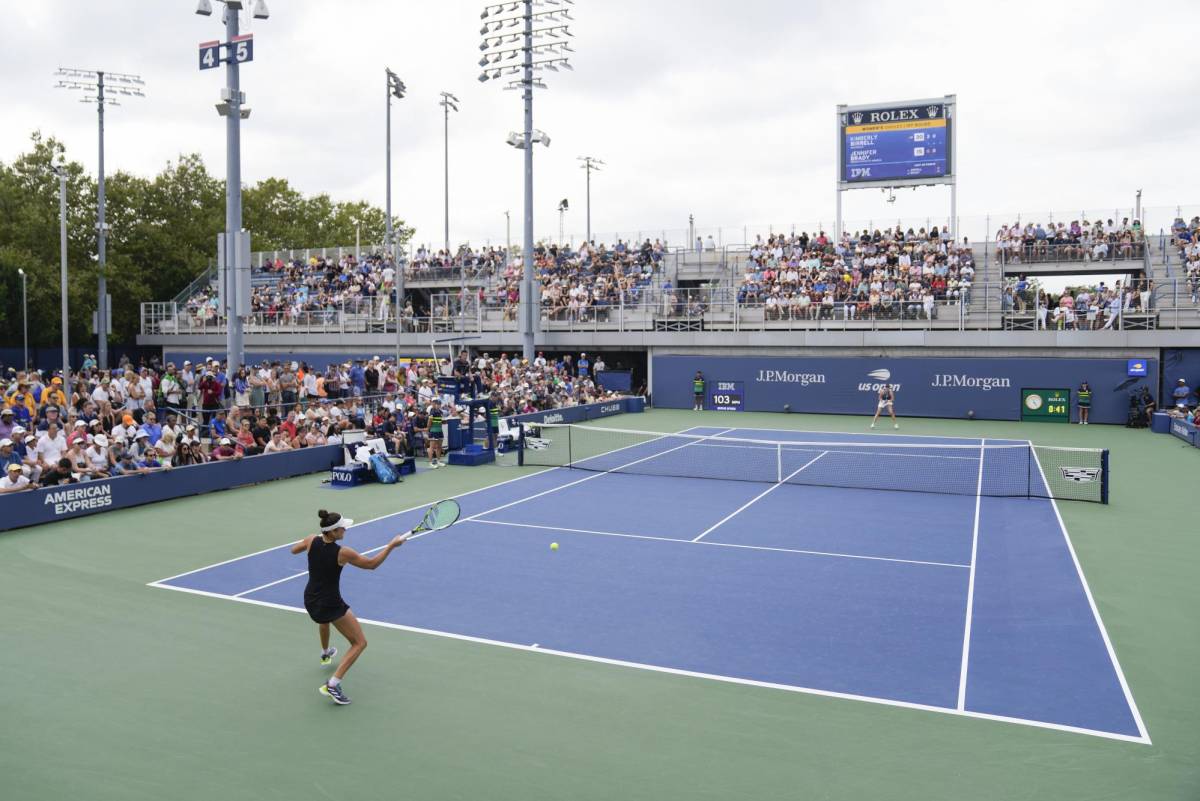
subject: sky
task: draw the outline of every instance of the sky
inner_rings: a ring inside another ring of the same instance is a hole
[[[534,103],[534,126],[550,134],[551,146],[535,148],[535,229],[537,238],[558,239],[560,199],[569,200],[563,236],[579,242],[586,228],[585,174],[576,158],[591,154],[606,163],[592,178],[592,227],[595,238],[649,236],[684,245],[690,214],[699,231],[733,244],[764,230],[832,228],[836,199],[836,106],[957,95],[958,216],[974,239],[1012,219],[1070,219],[1082,213],[1129,213],[1141,188],[1151,226],[1176,206],[1200,202],[1194,141],[1200,132],[1200,54],[1170,22],[1192,17],[1189,2],[1154,2],[1135,10],[1127,3],[1008,2],[1004,3],[717,0],[576,0],[571,72],[548,73]],[[462,109],[449,119],[451,242],[504,243],[509,210],[513,240],[519,242],[523,209],[522,158],[504,139],[523,124],[520,94],[477,81],[482,3],[457,0],[270,0],[270,20],[254,21],[255,61],[242,68],[242,85],[254,114],[243,126],[243,183],[284,176],[302,191],[385,204],[385,66],[405,80],[409,95],[393,105],[393,211],[417,229],[416,241],[440,246],[443,240],[443,119],[438,92],[454,92]],[[223,35],[219,16],[197,17],[194,0],[41,0],[6,4],[0,79],[6,114],[0,130],[0,160],[25,151],[34,130],[63,139],[71,157],[96,170],[96,112],[53,84],[59,65],[143,75],[148,96],[109,110],[106,168],[152,176],[182,153],[199,152],[215,175],[224,176],[225,129],[213,106],[224,83],[223,70],[199,71],[197,44]],[[847,225],[940,222],[949,217],[949,190],[935,187],[897,191],[891,204],[879,188],[843,193]],[[294,243],[300,247],[351,243]]]

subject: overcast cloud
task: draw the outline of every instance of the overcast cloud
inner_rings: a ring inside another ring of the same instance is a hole
[[[1200,55],[1173,21],[1192,17],[1193,3],[1046,2],[970,3],[857,2],[577,0],[574,72],[546,74],[550,89],[535,96],[535,125],[552,136],[552,147],[535,150],[537,236],[558,236],[557,201],[568,198],[567,236],[584,232],[584,175],[575,157],[594,154],[608,163],[592,180],[593,230],[601,236],[667,233],[679,245],[690,213],[701,227],[725,225],[724,241],[740,240],[740,226],[831,225],[835,202],[835,105],[958,95],[959,214],[972,215],[1129,208],[1140,187],[1149,206],[1187,205],[1200,172],[1194,153],[1200,115],[1195,109]],[[270,0],[271,19],[253,24],[257,59],[243,69],[242,85],[254,114],[243,129],[243,181],[282,175],[303,191],[384,204],[384,66],[401,74],[410,93],[393,107],[394,211],[418,228],[417,242],[442,241],[442,122],[437,93],[444,88],[461,98],[461,112],[450,119],[452,240],[503,242],[505,209],[513,211],[513,237],[519,239],[522,200],[521,157],[503,139],[522,124],[519,94],[476,81],[481,3],[458,0]],[[200,152],[214,174],[224,175],[224,128],[213,107],[224,79],[222,71],[199,72],[196,44],[222,35],[219,17],[195,17],[193,0],[43,0],[7,5],[0,69],[6,124],[0,128],[0,159],[25,150],[36,128],[65,140],[71,156],[95,170],[95,113],[67,92],[51,89],[58,65],[141,73],[149,98],[129,102],[109,114],[107,168],[151,175],[181,153]],[[948,192],[938,188],[901,192],[891,206],[877,189],[846,193],[847,220],[947,216]]]

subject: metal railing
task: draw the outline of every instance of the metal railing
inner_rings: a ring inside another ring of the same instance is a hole
[[[863,296],[831,303],[794,296],[785,303],[738,299],[735,289],[725,284],[693,289],[642,288],[617,293],[576,307],[556,305],[543,298],[539,305],[541,330],[549,332],[638,332],[839,330],[1107,330],[1200,329],[1200,277],[1162,280],[1141,279],[1123,284],[1124,297],[1116,308],[1107,297],[1090,318],[1088,308],[1062,303],[1057,295],[1041,302],[1032,288],[1023,297],[1014,292],[1014,281],[975,283],[957,297],[936,298],[931,306],[923,299],[879,296],[878,304]],[[387,297],[368,297],[316,310],[256,312],[245,319],[246,333],[284,337],[299,334],[379,334],[396,332],[395,307]],[[477,303],[473,293],[461,310],[453,293],[446,293],[431,311],[401,317],[404,333],[485,333],[518,332],[517,304],[489,295]],[[208,306],[193,307],[168,302],[141,304],[141,333],[149,335],[224,334],[225,321]]]
[[[1144,260],[1148,249],[1146,241],[1118,241],[1056,243],[1050,240],[1020,241],[999,241],[995,243],[996,257],[1001,265],[1008,267],[1024,264],[1071,263],[1104,264],[1108,263]]]

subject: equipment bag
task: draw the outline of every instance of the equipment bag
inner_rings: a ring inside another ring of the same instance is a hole
[[[400,480],[397,472],[395,468],[390,462],[385,455],[375,454],[370,457],[370,464],[374,471],[379,482],[383,484],[393,484]]]

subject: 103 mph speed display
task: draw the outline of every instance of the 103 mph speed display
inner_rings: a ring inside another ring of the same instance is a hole
[[[952,121],[947,117],[947,103],[928,103],[898,107],[849,110],[841,114],[841,181],[845,183],[862,183],[929,178],[943,178],[951,174],[950,146]]]

